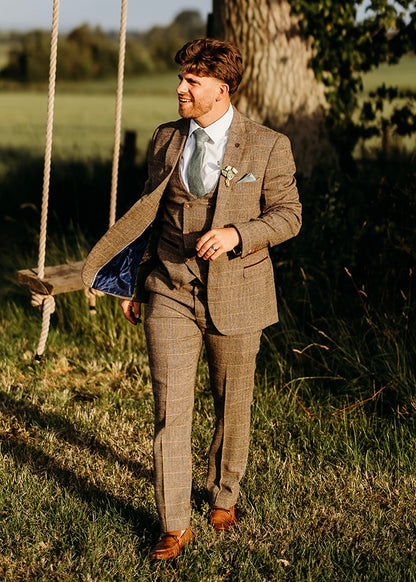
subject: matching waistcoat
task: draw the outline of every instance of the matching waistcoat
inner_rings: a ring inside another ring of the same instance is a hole
[[[157,244],[158,267],[151,273],[146,281],[146,289],[156,291],[158,286],[156,280],[159,274],[167,275],[172,286],[178,288],[196,279],[206,286],[209,262],[201,259],[196,256],[195,246],[198,238],[211,227],[215,207],[217,192],[217,185],[212,191],[201,198],[197,198],[190,193],[183,184],[180,174],[180,161],[176,166],[165,191],[161,204],[160,225],[160,233]]]

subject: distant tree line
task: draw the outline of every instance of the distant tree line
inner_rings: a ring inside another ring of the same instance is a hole
[[[126,76],[167,71],[174,68],[173,55],[186,41],[206,35],[206,24],[198,11],[186,10],[178,14],[171,24],[165,27],[157,26],[145,32],[128,32],[127,39],[125,69]],[[93,28],[88,25],[82,25],[65,35],[61,35],[59,39],[57,76],[62,80],[75,80],[98,79],[114,76],[117,69],[118,57],[118,32],[104,32],[100,27]],[[0,77],[28,83],[45,81],[48,77],[50,46],[50,32],[37,30],[21,34],[13,33],[12,47],[8,52],[8,62],[0,72]]]

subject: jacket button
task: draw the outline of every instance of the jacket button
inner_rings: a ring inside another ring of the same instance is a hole
[[[184,206],[185,210],[186,209],[190,208],[191,204],[189,203],[185,203]]]

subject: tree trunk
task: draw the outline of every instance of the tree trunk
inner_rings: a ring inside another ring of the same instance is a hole
[[[211,16],[209,36],[233,42],[239,47],[242,53],[245,71],[240,88],[233,100],[234,105],[243,113],[252,119],[286,134],[291,139],[298,170],[305,175],[309,175],[316,164],[321,163],[335,162],[335,153],[329,142],[324,121],[324,112],[327,107],[323,84],[318,82],[310,65],[312,53],[311,41],[307,41],[299,35],[298,19],[291,14],[290,2],[286,0],[213,0],[213,12]]]

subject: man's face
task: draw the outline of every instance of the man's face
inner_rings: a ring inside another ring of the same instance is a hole
[[[199,76],[189,72],[181,71],[179,75],[179,84],[177,88],[177,92],[179,101],[179,113],[183,118],[194,119],[200,126],[205,127],[217,120],[223,113],[224,90],[228,99],[228,86],[222,81],[213,77],[207,77]]]

